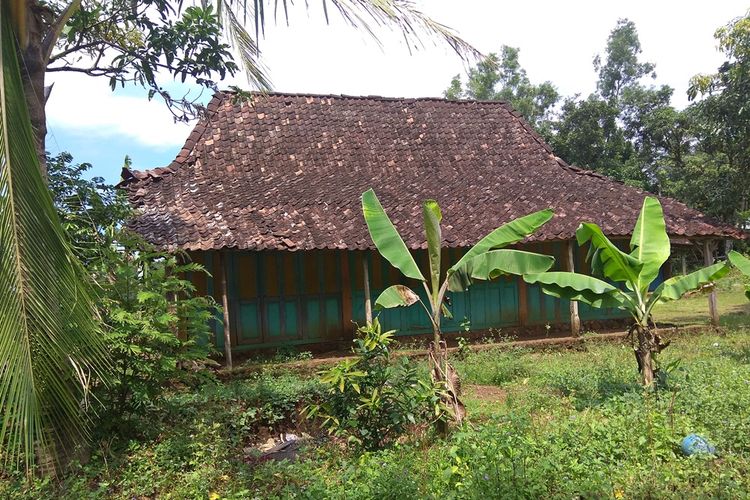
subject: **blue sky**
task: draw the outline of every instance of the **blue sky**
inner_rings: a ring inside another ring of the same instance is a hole
[[[702,0],[637,0],[610,2],[595,0],[538,0],[531,2],[464,0],[459,4],[453,0],[422,0],[415,4],[434,19],[448,25],[484,53],[498,51],[503,44],[520,47],[520,60],[533,82],[552,81],[563,95],[587,94],[594,90],[596,75],[591,64],[594,56],[603,50],[609,33],[619,18],[629,18],[637,24],[643,49],[642,59],[656,64],[657,79],[653,83],[670,85],[676,89],[673,104],[680,108],[687,104],[685,93],[691,75],[715,71],[722,60],[713,38],[715,29],[747,11],[746,1],[730,0],[709,3]],[[380,45],[334,18],[328,27],[314,4],[307,13],[301,1],[291,11],[290,26],[269,24],[260,46],[276,90],[288,92],[333,93],[416,97],[441,95],[454,75],[466,71],[466,65],[445,46],[427,42],[424,49],[410,54],[399,34],[380,31]],[[77,162],[93,163],[92,174],[117,182],[125,155],[131,156],[135,168],[141,169],[167,165],[172,161],[190,132],[191,125],[176,123],[161,101],[148,101],[144,90],[132,87],[111,92],[106,81],[75,74],[56,73],[47,77],[55,83],[48,105],[48,151],[69,151]],[[248,88],[242,77],[221,82],[223,88],[233,85]],[[165,85],[172,87],[167,76],[162,76]]]

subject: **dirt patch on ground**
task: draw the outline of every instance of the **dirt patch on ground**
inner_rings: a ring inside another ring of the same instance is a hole
[[[499,387],[490,385],[469,385],[464,389],[467,395],[480,400],[488,402],[503,402],[507,397],[507,391]]]

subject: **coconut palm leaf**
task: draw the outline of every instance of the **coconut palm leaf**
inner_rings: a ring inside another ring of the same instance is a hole
[[[387,28],[400,32],[410,51],[423,48],[427,39],[446,42],[462,59],[477,58],[482,57],[479,52],[455,33],[452,29],[432,19],[417,9],[411,1],[405,0],[320,0],[326,22],[330,22],[329,11],[335,11],[350,27],[363,31],[380,45],[379,30]],[[295,6],[291,0],[214,0],[219,17],[223,24],[228,41],[238,54],[250,83],[265,91],[272,89],[265,67],[261,64],[259,47],[268,19],[266,15],[267,9],[272,9],[274,22],[282,13],[287,26],[289,22],[289,9]],[[248,31],[248,18],[254,28],[254,35]],[[304,8],[310,10],[309,2],[304,2]],[[209,4],[211,0],[203,0],[203,4]]]
[[[80,264],[73,255],[41,175],[23,90],[7,3],[3,2],[0,12],[0,186],[0,414],[2,418],[0,441],[5,466],[23,463],[29,470],[38,452],[55,458],[55,443],[64,442],[67,447],[86,436],[85,408],[89,380],[105,372],[106,358],[102,337],[98,329],[91,291]]]

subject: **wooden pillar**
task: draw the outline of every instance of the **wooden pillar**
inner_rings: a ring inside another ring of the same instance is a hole
[[[365,311],[366,321],[368,325],[372,323],[372,309],[370,293],[369,276],[368,256],[368,252],[364,251],[362,259],[363,265],[363,282],[365,305]]]
[[[581,325],[578,308],[578,302],[570,300],[570,310],[571,332],[572,336],[577,337],[580,333]],[[565,270],[569,272],[575,272],[574,255],[574,249],[572,240],[567,240],[565,244],[566,257],[565,262]]]
[[[709,296],[709,312],[712,326],[719,327],[719,317],[717,297],[717,293],[714,287]],[[705,240],[703,246],[704,262],[705,266],[709,266],[714,263],[713,250],[713,242],[710,240]]]
[[[341,269],[342,311],[343,333],[348,336],[352,333],[353,328],[352,317],[352,289],[350,275],[349,258],[350,252],[347,250],[341,250]]]
[[[687,257],[686,253],[682,253],[681,259],[682,269],[682,276],[687,275]]]
[[[219,291],[222,297],[223,317],[223,324],[226,365],[229,369],[233,369],[232,355],[231,328],[228,293],[227,288],[227,275],[225,261],[225,252],[219,250],[218,259],[218,271],[216,274],[219,281]]]
[[[518,278],[518,316],[519,326],[524,327],[528,325],[528,288],[526,283],[520,275]]]

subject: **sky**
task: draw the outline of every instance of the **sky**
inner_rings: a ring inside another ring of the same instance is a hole
[[[682,109],[687,103],[686,91],[689,80],[694,74],[714,72],[723,60],[713,36],[716,29],[748,11],[748,3],[736,0],[682,0],[631,0],[627,1],[541,0],[511,1],[493,0],[425,0],[415,2],[417,7],[433,19],[451,27],[482,53],[498,52],[502,44],[520,48],[520,62],[534,83],[550,80],[564,97],[577,94],[585,96],[594,90],[597,76],[591,63],[596,54],[603,52],[608,35],[620,18],[628,18],[636,23],[643,51],[640,60],[656,63],[656,85],[668,84],[675,89],[672,105]],[[465,73],[469,66],[445,45],[427,38],[422,49],[410,52],[399,34],[386,30],[378,31],[379,43],[333,16],[328,26],[317,3],[306,10],[302,1],[291,8],[289,24],[269,22],[259,47],[276,91],[284,92],[413,97],[441,96],[453,76]],[[48,104],[48,127],[47,148],[52,154],[69,151],[77,162],[93,163],[91,174],[105,177],[109,182],[117,182],[126,154],[132,159],[134,168],[143,169],[167,165],[173,160],[192,128],[192,124],[176,123],[164,104],[156,99],[149,101],[144,90],[133,86],[111,92],[107,81],[67,72],[48,75],[48,83],[55,83]],[[220,89],[233,85],[250,88],[241,76],[220,83]],[[173,88],[166,75],[161,77],[167,87]]]

